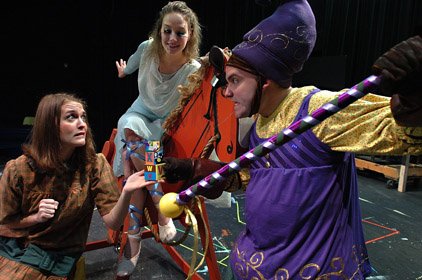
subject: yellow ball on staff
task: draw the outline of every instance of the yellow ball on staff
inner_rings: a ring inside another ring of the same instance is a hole
[[[171,218],[175,218],[182,214],[184,206],[177,203],[177,193],[171,192],[170,193],[166,193],[160,200],[159,205],[160,212],[165,216]]]

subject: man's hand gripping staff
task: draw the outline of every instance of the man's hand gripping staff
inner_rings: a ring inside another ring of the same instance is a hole
[[[414,36],[396,45],[386,52],[376,60],[372,67],[374,74],[382,76],[382,80],[380,86],[383,95],[391,96],[390,104],[393,115],[397,123],[403,126],[413,127],[422,126],[422,36]]]

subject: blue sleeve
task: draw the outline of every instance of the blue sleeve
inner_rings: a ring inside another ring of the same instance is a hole
[[[132,54],[129,58],[127,62],[127,65],[124,71],[125,75],[129,75],[136,71],[139,67],[140,61],[143,53],[145,49],[148,44],[148,41],[143,41],[138,47],[135,53]]]

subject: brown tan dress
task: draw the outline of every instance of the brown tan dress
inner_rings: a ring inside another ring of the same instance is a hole
[[[7,163],[0,181],[0,237],[18,238],[24,246],[32,243],[45,250],[69,254],[82,253],[84,250],[93,213],[95,206],[101,216],[109,213],[116,203],[120,195],[115,177],[109,164],[103,154],[98,154],[95,166],[89,169],[86,182],[81,183],[79,171],[75,171],[71,176],[36,172],[28,157],[24,155]],[[59,201],[59,206],[54,217],[49,221],[21,230],[10,230],[4,225],[33,214],[37,212],[40,199],[51,198]],[[52,278],[29,266],[0,256],[0,280],[17,279],[66,279],[64,278]]]

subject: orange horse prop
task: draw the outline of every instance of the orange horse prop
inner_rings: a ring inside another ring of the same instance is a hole
[[[237,155],[238,146],[237,142],[238,124],[233,112],[233,103],[222,96],[222,86],[225,80],[223,71],[224,63],[219,57],[227,58],[230,54],[225,51],[223,56],[217,55],[212,64],[207,57],[201,59],[201,68],[195,73],[189,76],[189,82],[187,86],[180,86],[181,97],[177,106],[163,124],[165,132],[162,141],[164,148],[164,155],[179,158],[208,158],[213,151],[221,162],[229,162],[235,159]],[[152,237],[165,248],[189,279],[204,279],[195,272],[205,259],[210,279],[221,279],[208,222],[208,218],[203,197],[189,204],[191,214],[183,213],[177,218],[186,229],[184,235],[179,241],[167,244],[160,241],[157,233],[158,229],[157,222],[157,212],[151,198],[147,196],[143,217],[148,223],[150,229],[142,231],[142,239]],[[195,237],[199,231],[204,257],[195,269],[196,249],[189,265],[174,247],[179,244],[186,238],[192,226],[194,227]],[[87,243],[86,251],[112,246],[123,249],[127,241],[127,232],[129,225],[129,218],[127,215],[122,231],[117,231],[108,230],[107,239]],[[116,129],[114,129],[109,140],[105,143],[102,151],[111,164],[115,155],[114,139],[116,135]],[[177,184],[163,184],[164,193],[181,191],[184,181]],[[222,51],[212,47],[210,54]],[[123,178],[118,178],[119,187],[121,187]],[[120,249],[119,256],[124,252]],[[197,221],[192,224],[192,219]],[[190,218],[186,220],[186,214]]]

